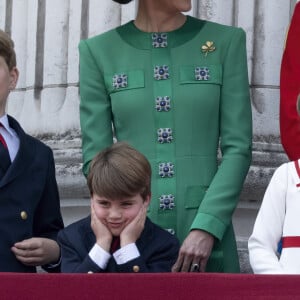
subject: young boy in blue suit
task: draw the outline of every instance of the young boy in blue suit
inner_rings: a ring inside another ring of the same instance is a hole
[[[91,197],[91,215],[70,225],[59,233],[58,240],[61,246],[62,263],[61,268],[62,272],[90,273],[103,272],[170,272],[177,258],[179,249],[179,243],[176,237],[153,223],[146,216],[147,210],[151,196],[151,167],[145,156],[127,144],[118,142],[98,154],[92,161],[88,178],[88,185]]]
[[[60,250],[56,240],[58,231],[63,228],[63,222],[60,211],[60,205],[57,185],[55,177],[55,170],[53,154],[50,148],[24,132],[19,123],[12,117],[6,114],[5,109],[9,92],[14,89],[17,83],[19,73],[16,64],[16,57],[14,49],[14,43],[6,33],[0,30],[0,272],[36,272],[36,266],[41,266],[48,271],[59,271]]]

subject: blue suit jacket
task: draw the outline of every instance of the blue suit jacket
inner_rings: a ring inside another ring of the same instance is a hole
[[[179,249],[179,243],[176,237],[160,227],[151,222],[147,217],[144,229],[140,237],[135,243],[140,253],[139,257],[121,265],[117,265],[112,255],[105,270],[101,269],[97,264],[92,261],[88,254],[96,242],[95,236],[90,226],[91,220],[89,216],[70,225],[63,230],[59,232],[58,241],[61,247],[62,262],[61,267],[62,272],[78,273],[93,272],[143,272],[170,272],[172,266],[175,262],[177,258]]]
[[[56,240],[58,231],[63,228],[63,221],[61,216],[58,189],[55,177],[55,168],[52,150],[41,142],[25,133],[17,121],[8,115],[9,124],[16,132],[20,140],[20,147],[16,157],[3,178],[0,181],[0,272],[35,272],[36,268],[23,265],[15,257],[11,250],[14,243],[33,237],[43,237]],[[58,269],[48,269],[48,271],[58,271]]]

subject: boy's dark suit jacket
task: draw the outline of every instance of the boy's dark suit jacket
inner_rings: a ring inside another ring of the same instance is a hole
[[[97,264],[93,262],[89,256],[89,252],[96,242],[95,237],[90,225],[91,219],[89,216],[72,224],[58,233],[58,241],[61,246],[61,253],[62,257],[61,270],[63,272],[77,273],[94,272],[170,272],[172,266],[175,262],[177,258],[179,249],[179,243],[176,237],[153,223],[147,217],[144,229],[140,237],[136,242],[137,247],[141,256],[121,265],[117,265],[112,255],[105,270],[101,269]]]
[[[15,257],[11,250],[14,243],[33,237],[43,237],[56,240],[58,231],[63,228],[63,222],[60,211],[60,206],[58,190],[55,175],[55,168],[53,155],[51,149],[36,139],[26,134],[16,120],[8,116],[9,124],[16,132],[20,140],[20,147],[15,159],[4,176],[0,181],[0,272],[36,272],[36,268],[23,265]],[[49,269],[45,266],[48,271],[58,271],[58,269]]]

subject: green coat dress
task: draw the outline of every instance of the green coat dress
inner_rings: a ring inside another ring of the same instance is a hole
[[[177,30],[166,33],[146,33],[141,31],[131,22],[98,36],[82,41],[79,46],[80,54],[80,117],[83,147],[84,173],[87,174],[90,162],[97,152],[112,144],[114,135],[118,141],[126,141],[144,154],[150,161],[152,168],[152,199],[148,214],[152,221],[176,234],[182,242],[191,229],[202,229],[212,234],[215,238],[214,248],[207,266],[207,271],[222,272],[238,272],[239,268],[236,244],[232,224],[232,215],[238,202],[241,189],[251,161],[251,148],[252,126],[247,67],[245,35],[244,30],[188,17],[185,24]],[[218,160],[218,148],[221,154]]]

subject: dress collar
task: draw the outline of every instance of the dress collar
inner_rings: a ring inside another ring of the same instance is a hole
[[[179,28],[173,31],[167,32],[165,33],[147,32],[142,31],[135,26],[134,21],[131,21],[124,25],[119,27],[116,29],[119,34],[123,40],[132,46],[139,49],[153,49],[153,34],[167,34],[168,47],[172,48],[177,47],[187,42],[193,38],[202,28],[205,23],[205,21],[197,19],[188,15],[185,23]]]

